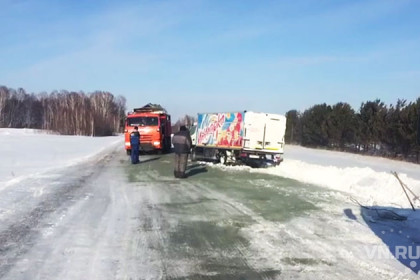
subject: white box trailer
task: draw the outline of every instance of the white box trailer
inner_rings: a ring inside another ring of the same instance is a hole
[[[271,162],[274,164],[278,164],[283,160],[282,156],[284,152],[284,137],[286,126],[286,120],[285,116],[277,114],[260,113],[243,111],[244,112],[214,113],[199,113],[197,124],[191,130],[193,145],[192,159],[199,158],[218,161],[222,163],[236,163],[241,162],[253,166],[258,166],[266,162]]]

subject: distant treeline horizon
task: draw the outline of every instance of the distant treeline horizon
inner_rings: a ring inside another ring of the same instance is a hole
[[[32,93],[27,93],[24,89],[20,88],[16,90],[4,86],[0,86],[0,127],[7,128],[28,128],[48,130],[54,131],[66,135],[107,136],[119,133],[125,116],[126,104],[126,99],[121,96],[115,97],[110,92],[96,91],[91,93],[77,92],[72,92],[64,90],[48,93],[44,92],[36,94]]]
[[[419,162],[420,142],[420,124],[419,119],[420,97],[413,103],[399,98],[395,104],[386,105],[379,99],[363,102],[357,112],[347,103],[340,102],[332,106],[325,103],[312,106],[304,111],[291,110],[286,113],[287,122],[285,139],[287,143],[292,143],[304,146],[324,148],[397,158]]]
[[[363,102],[357,112],[348,103],[340,102],[332,106],[325,103],[315,105],[303,111],[291,110],[286,113],[287,120],[285,142],[310,147],[324,148],[384,156],[393,158],[397,157],[419,162],[420,145],[419,124],[420,97],[413,103],[399,98],[395,104],[386,105],[379,99]],[[21,88],[16,90],[0,85],[0,127],[7,128],[31,128],[55,131],[65,135],[107,136],[122,132],[126,115],[126,99],[122,96],[115,97],[112,93],[103,91],[95,91],[90,93],[61,90],[48,93],[44,92],[36,94],[27,92]],[[195,117],[186,115],[171,125],[176,130],[182,124],[193,124]]]

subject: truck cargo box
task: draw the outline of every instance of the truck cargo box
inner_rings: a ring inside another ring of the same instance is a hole
[[[286,126],[286,119],[284,115],[250,112],[244,111],[242,112],[214,113],[199,113],[198,116],[197,126],[191,129],[193,144],[193,158],[200,158],[211,160],[219,161],[223,163],[236,163],[240,162],[254,166],[262,165],[267,160],[272,162],[278,164],[283,160],[282,155],[284,152],[284,137]]]
[[[237,149],[241,149],[243,144],[244,126],[243,120],[244,112],[233,112],[229,113],[206,113],[198,114],[196,146],[201,147],[213,147]]]

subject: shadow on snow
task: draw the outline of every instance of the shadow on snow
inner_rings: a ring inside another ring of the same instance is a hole
[[[208,172],[207,168],[205,164],[195,164],[188,166],[186,172],[187,177],[190,177],[201,173],[205,173]]]
[[[369,227],[382,241],[388,250],[393,256],[397,260],[402,264],[417,274],[420,270],[420,211],[413,212],[413,209],[406,209],[390,207],[376,206],[371,207],[361,206],[360,208],[363,219]],[[371,248],[365,248],[366,258],[377,259],[386,258],[379,247],[372,246]],[[350,219],[357,220],[357,217],[352,213],[351,209],[346,209],[342,212]]]

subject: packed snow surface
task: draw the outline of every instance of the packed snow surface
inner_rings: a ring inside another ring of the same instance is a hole
[[[290,145],[286,146],[283,163],[277,167],[254,169],[243,166],[211,166],[212,171],[200,176],[194,176],[177,184],[171,181],[171,154],[158,159],[143,157],[143,164],[131,166],[123,152],[123,136],[107,137],[62,136],[24,129],[0,129],[0,191],[3,191],[4,207],[2,216],[5,222],[11,221],[32,207],[31,203],[20,204],[19,197],[29,191],[24,184],[18,184],[51,172],[55,174],[56,182],[45,188],[46,192],[60,184],[60,177],[65,171],[121,147],[113,163],[131,172],[132,180],[139,176],[138,182],[125,186],[118,169],[108,166],[104,178],[100,177],[93,183],[92,192],[84,198],[98,205],[81,212],[72,222],[76,225],[80,219],[86,219],[86,227],[94,232],[74,239],[80,241],[89,240],[88,236],[97,234],[90,225],[102,212],[110,216],[101,224],[117,247],[116,237],[123,236],[118,227],[108,222],[123,223],[120,219],[130,212],[125,226],[135,225],[136,219],[144,219],[149,229],[146,233],[158,233],[160,242],[168,241],[165,236],[168,232],[160,231],[162,215],[156,205],[166,205],[179,199],[175,205],[180,212],[185,206],[181,202],[189,197],[192,201],[186,207],[208,207],[202,216],[177,215],[177,211],[169,213],[169,225],[178,223],[183,219],[193,217],[192,223],[209,223],[205,219],[213,214],[216,221],[220,221],[220,216],[238,213],[246,214],[252,221],[240,228],[240,234],[249,241],[249,251],[240,249],[241,254],[255,270],[267,270],[281,268],[283,275],[293,278],[333,279],[335,270],[340,271],[341,278],[352,275],[374,275],[380,279],[406,279],[405,276],[414,277],[420,267],[419,258],[396,261],[395,246],[410,246],[418,243],[420,219],[417,213],[410,210],[410,205],[397,179],[390,172],[397,172],[402,181],[416,194],[420,194],[420,165],[375,157],[306,148]],[[292,219],[269,219],[260,213],[266,205],[265,200],[256,201],[258,207],[254,208],[238,195],[251,195],[241,188],[246,180],[253,195],[261,195],[265,191],[276,197],[271,215],[284,215],[280,212],[285,206],[278,203],[296,202],[297,206],[313,208],[312,202],[318,209],[294,216],[290,213]],[[57,234],[57,238],[63,238],[62,247],[73,240],[73,236],[67,225],[60,229],[70,237]],[[393,210],[394,212],[381,212],[360,208],[355,201],[369,207],[374,206]],[[178,258],[183,261],[183,272],[190,265],[193,272],[196,267],[186,255]],[[18,275],[20,268],[30,266],[24,258],[16,267],[17,275],[12,269],[11,276]],[[109,209],[104,190],[108,190],[115,205]],[[395,212],[405,218],[403,222],[385,217]],[[36,256],[46,245],[38,244],[32,254]],[[53,235],[55,226],[43,234],[48,238]],[[138,197],[144,199],[144,205],[133,205]],[[78,200],[68,215],[84,202]],[[76,168],[71,174],[76,177],[83,171]],[[218,186],[225,180],[234,187]],[[286,181],[281,189],[275,183],[281,180]],[[123,197],[119,196],[120,187],[128,193]],[[144,270],[153,270],[145,259]],[[33,199],[44,199],[34,191]],[[57,220],[56,231],[59,232],[61,217]],[[85,217],[85,213],[92,213],[92,221]],[[52,258],[50,266],[55,267],[56,263]],[[414,200],[414,206],[419,207],[419,201]],[[201,205],[200,198],[207,202]],[[145,255],[136,251],[139,257]],[[110,241],[103,238],[104,244]],[[145,244],[143,240],[137,244]]]
[[[355,196],[365,204],[374,205],[390,205],[406,207],[410,206],[396,178],[392,175],[391,171],[397,172],[404,183],[408,185],[412,191],[420,195],[420,165],[395,160],[338,152],[305,148],[297,146],[289,145],[285,148],[284,160],[279,167],[260,169],[251,169],[247,167],[221,167],[228,169],[247,169],[251,172],[266,173],[293,179],[303,182],[317,185],[346,193]],[[0,184],[10,184],[30,175],[40,174],[50,169],[73,165],[88,159],[122,142],[122,136],[104,137],[66,136],[50,134],[37,130],[25,129],[0,129]]]

